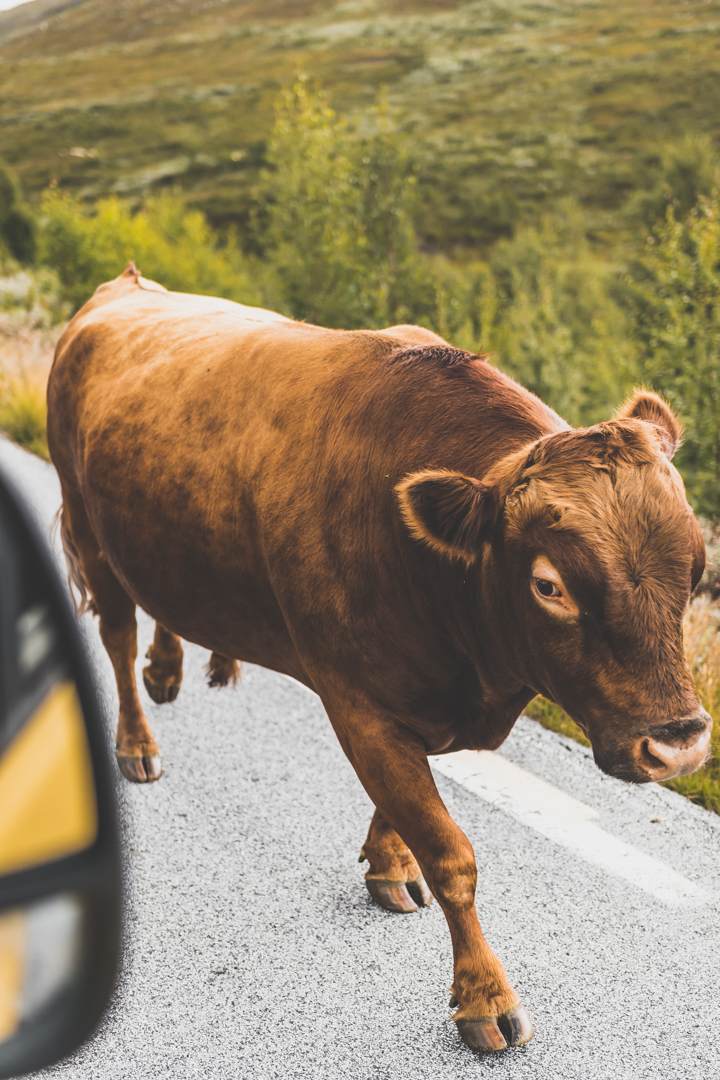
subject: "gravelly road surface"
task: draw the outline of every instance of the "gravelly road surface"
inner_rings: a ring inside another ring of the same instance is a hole
[[[187,646],[184,687],[174,705],[144,703],[163,753],[165,777],[149,787],[119,786],[128,873],[126,948],[118,989],[103,1028],[74,1057],[41,1075],[71,1080],[289,1078],[441,1080],[466,1077],[690,1080],[720,1077],[720,819],[657,787],[633,789],[601,776],[585,750],[522,719],[500,753],[598,812],[601,829],[662,862],[706,890],[705,902],[668,904],[570,851],[443,775],[436,776],[444,800],[475,846],[480,872],[477,902],[485,933],[502,958],[537,1027],[531,1045],[491,1056],[475,1056],[459,1042],[448,1007],[451,961],[449,936],[438,905],[408,916],[388,914],[370,903],[357,859],[370,816],[371,806],[337,743],[317,697],[287,678],[250,666],[236,690],[211,691],[203,681],[203,650]],[[58,507],[59,491],[54,470],[3,441],[0,459],[35,505],[45,526]],[[115,691],[109,664],[99,646],[96,628],[88,618],[85,626],[110,724],[114,723]],[[151,639],[152,623],[140,615],[140,657]]]

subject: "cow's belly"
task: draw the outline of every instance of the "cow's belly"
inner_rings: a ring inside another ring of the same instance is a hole
[[[278,670],[310,684],[295,649],[265,565],[251,494],[229,456],[210,455],[190,439],[183,443],[167,440],[159,453],[156,441],[138,430],[134,440],[112,437],[112,425],[105,423],[97,451],[87,453],[82,488],[85,505],[105,557],[124,588],[141,608],[178,636],[224,655]],[[127,460],[129,444],[133,447],[131,468]]]
[[[277,670],[309,683],[290,636],[281,611],[270,585],[257,568],[237,563],[230,568],[222,562],[210,558],[204,567],[198,567],[194,553],[186,550],[186,542],[177,544],[170,538],[159,547],[146,543],[135,533],[119,536],[120,544],[104,545],[109,563],[126,590],[140,607],[165,627],[186,640],[223,655]],[[118,547],[122,548],[122,557],[117,556]]]

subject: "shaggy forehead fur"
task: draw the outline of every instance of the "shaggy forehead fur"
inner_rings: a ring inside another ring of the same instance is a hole
[[[679,475],[663,452],[660,435],[652,424],[637,420],[623,420],[554,435],[540,441],[531,451],[508,503],[506,535],[517,540],[543,532],[562,559],[561,571],[604,587],[604,613],[611,623],[620,623],[634,635],[651,635],[670,618],[680,622],[685,607],[688,583],[696,553],[692,517]]]

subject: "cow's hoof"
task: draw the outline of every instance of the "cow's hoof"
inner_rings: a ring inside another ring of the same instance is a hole
[[[159,754],[140,757],[133,757],[115,753],[119,769],[124,777],[132,783],[146,783],[159,780],[162,775],[162,769],[161,758]]]
[[[419,907],[429,906],[433,902],[433,897],[427,885],[423,876],[419,875],[416,879],[406,884],[407,890]]]
[[[174,701],[178,696],[180,688],[180,683],[173,683],[167,686],[162,686],[151,682],[145,673],[143,673],[143,681],[146,689],[150,697],[156,704],[161,704]]]
[[[401,882],[384,879],[370,878],[365,879],[367,888],[374,901],[387,910],[395,912],[408,913],[418,910],[418,906],[427,906],[432,900],[432,896],[422,876],[411,882]]]
[[[481,1051],[496,1051],[511,1046],[519,1046],[528,1043],[534,1037],[534,1029],[527,1012],[523,1006],[520,1005],[496,1017],[488,1016],[477,1019],[461,1019],[457,1021],[458,1030],[463,1040],[471,1049]]]

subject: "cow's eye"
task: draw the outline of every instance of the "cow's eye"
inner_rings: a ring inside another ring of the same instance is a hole
[[[542,597],[547,598],[560,597],[562,594],[560,589],[552,582],[546,579],[538,578],[534,578],[536,590]]]

